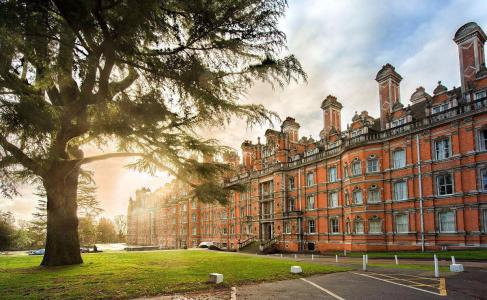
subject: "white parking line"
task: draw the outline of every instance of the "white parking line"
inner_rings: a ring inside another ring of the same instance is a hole
[[[310,281],[303,278],[300,278],[300,279],[317,288],[325,292],[335,298],[341,300],[345,300],[345,299],[326,289]]]
[[[395,282],[385,279],[379,278],[369,275],[360,273],[352,272],[354,274],[371,278],[382,281],[397,285],[413,289],[428,293],[440,296],[446,296],[439,293],[434,292],[407,285]]]

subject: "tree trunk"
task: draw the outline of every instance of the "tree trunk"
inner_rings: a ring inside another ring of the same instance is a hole
[[[77,195],[79,167],[64,175],[63,172],[56,171],[49,175],[43,180],[47,195],[47,235],[45,253],[41,265],[44,266],[54,266],[80,264],[83,263],[80,252],[80,246],[78,234],[77,199]]]

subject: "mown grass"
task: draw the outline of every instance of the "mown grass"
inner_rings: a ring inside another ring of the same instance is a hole
[[[294,261],[210,251],[183,251],[129,252],[83,254],[84,264],[75,266],[48,268],[38,267],[42,257],[23,256],[0,257],[0,298],[5,299],[29,298],[34,299],[98,299],[129,298],[203,290],[249,283],[293,278],[289,271],[291,266],[297,264]],[[348,270],[348,268],[300,262],[299,264],[303,269],[304,276],[320,273],[328,273]],[[210,272],[224,273],[224,283],[216,287],[206,282]]]
[[[398,255],[398,259],[433,259],[433,255],[436,254],[439,259],[450,259],[452,255],[457,260],[469,260],[473,261],[478,260],[487,260],[487,250],[466,250],[462,251],[452,251],[430,252],[373,252],[363,253],[357,252],[347,253],[347,256],[356,257],[360,257],[364,254],[367,254],[369,258],[375,258],[394,259],[394,255]]]

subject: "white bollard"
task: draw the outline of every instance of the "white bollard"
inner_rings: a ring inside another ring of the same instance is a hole
[[[453,265],[456,264],[456,261],[454,256],[451,256],[451,260]]]
[[[393,256],[395,257],[395,264],[398,265],[398,259],[397,255]]]
[[[345,248],[344,250],[344,256],[348,255],[347,254],[347,252]]]
[[[297,254],[294,254],[294,259],[297,260]]]
[[[435,277],[438,278],[439,276],[439,271],[438,260],[436,254],[434,254],[434,265]]]
[[[367,270],[366,257],[367,256],[363,255],[363,271],[366,271]]]
[[[314,254],[312,254],[311,257],[312,260],[314,260]]]
[[[283,254],[281,252],[280,257],[283,258]]]
[[[338,255],[336,253],[336,262],[338,262]]]
[[[223,274],[215,273],[210,273],[208,282],[216,284],[224,282],[223,281]]]

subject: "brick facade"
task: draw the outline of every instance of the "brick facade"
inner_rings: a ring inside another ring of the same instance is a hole
[[[405,106],[401,103],[400,86],[401,77],[392,65],[386,64],[377,74],[381,116],[373,118],[365,111],[355,114],[346,130],[342,130],[340,116],[342,106],[334,96],[328,96],[321,104],[324,125],[318,141],[298,135],[300,126],[293,118],[288,117],[283,123],[280,131],[268,129],[265,134],[265,143],[246,141],[242,144],[242,162],[237,173],[226,181],[228,185],[240,183],[248,187],[246,192],[233,194],[227,206],[203,204],[184,199],[184,188],[174,182],[153,193],[146,190],[137,191],[136,200],[130,202],[128,213],[128,240],[130,244],[157,245],[167,248],[194,246],[203,241],[209,241],[230,249],[236,249],[252,240],[260,241],[263,247],[272,246],[282,251],[373,251],[435,249],[445,248],[487,247],[487,70],[484,63],[484,43],[487,37],[480,27],[472,22],[460,27],[453,40],[458,44],[462,85],[449,90],[439,83],[431,96],[420,86],[411,97],[411,104]]]

